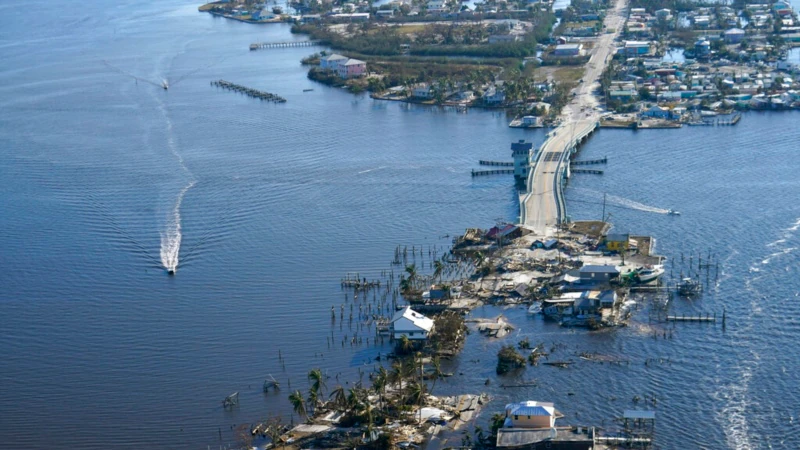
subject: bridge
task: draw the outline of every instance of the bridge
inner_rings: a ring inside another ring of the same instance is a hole
[[[540,148],[533,163],[533,169],[529,171],[527,182],[527,193],[521,200],[521,211],[520,222],[533,229],[536,233],[544,235],[552,228],[566,220],[566,209],[563,189],[566,179],[569,175],[569,158],[576,150],[578,145],[590,135],[598,126],[597,120],[593,118],[587,118],[563,125],[550,133],[548,139]]]
[[[548,134],[548,138],[536,154],[535,159],[531,161],[526,184],[526,193],[520,197],[520,223],[533,229],[535,233],[544,236],[554,234],[555,227],[565,221],[567,216],[563,190],[566,179],[570,176],[569,158],[577,149],[578,145],[586,139],[598,128],[600,115],[597,97],[593,94],[599,87],[599,78],[615,50],[614,41],[623,27],[628,0],[616,0],[613,7],[609,9],[604,21],[605,29],[615,31],[601,34],[596,41],[583,78],[586,83],[581,83],[573,92],[573,99],[564,109],[561,115],[561,125]]]

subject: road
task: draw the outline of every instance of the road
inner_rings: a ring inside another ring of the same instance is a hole
[[[574,91],[574,98],[562,111],[559,117],[561,124],[549,134],[549,139],[541,146],[537,163],[529,174],[527,184],[527,194],[521,197],[521,223],[538,234],[546,237],[555,233],[555,227],[567,215],[560,201],[560,179],[564,168],[563,164],[568,164],[568,150],[574,145],[574,141],[589,134],[596,126],[600,118],[599,102],[594,92],[599,89],[599,80],[602,73],[615,50],[614,42],[624,25],[628,0],[617,0],[613,8],[609,9],[604,22],[606,29],[615,31],[600,35],[596,41],[590,59],[587,64],[583,80]]]

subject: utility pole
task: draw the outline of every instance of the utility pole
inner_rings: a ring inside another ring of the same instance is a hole
[[[601,221],[605,221],[606,219],[605,213],[606,203],[606,193],[604,193],[604,197],[603,204],[602,212]]]

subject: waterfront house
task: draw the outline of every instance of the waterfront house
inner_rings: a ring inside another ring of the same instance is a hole
[[[399,339],[405,336],[410,340],[426,340],[433,331],[434,325],[433,320],[411,309],[411,306],[407,306],[395,314],[390,323],[390,332],[393,339]]]
[[[556,415],[556,411],[553,403],[533,401],[524,401],[526,402],[512,403],[505,405],[505,415],[504,428],[551,428],[555,426]]]
[[[491,105],[495,105],[502,104],[505,100],[505,94],[501,86],[490,86],[484,93],[483,97],[484,103]]]
[[[338,54],[333,54],[322,57],[320,60],[320,69],[338,70],[339,64],[341,62],[347,61],[349,58],[345,56]]]
[[[581,267],[579,271],[581,283],[604,282],[608,282],[619,276],[619,271],[615,266],[607,265],[586,265]]]
[[[673,118],[672,117],[669,109],[656,105],[654,105],[649,108],[641,113],[641,117],[646,118],[669,119]]]
[[[352,58],[340,63],[337,69],[338,73],[341,78],[348,79],[355,78],[366,74],[366,62]]]
[[[412,89],[412,97],[420,99],[429,99],[433,98],[433,93],[431,87],[428,83],[421,83],[416,85]]]
[[[565,44],[557,45],[553,53],[554,56],[565,57],[570,57],[581,56],[583,51],[583,44],[577,43],[571,44]]]
[[[485,235],[486,239],[491,241],[496,240],[500,242],[506,241],[510,239],[514,239],[520,237],[522,234],[522,229],[516,226],[517,225],[508,224],[501,227],[496,226],[491,228]]]
[[[608,234],[604,240],[604,245],[608,251],[617,252],[626,251],[629,247],[629,234]]]

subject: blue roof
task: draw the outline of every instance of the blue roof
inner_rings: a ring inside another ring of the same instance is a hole
[[[542,406],[521,406],[512,410],[511,414],[515,415],[532,416],[552,416],[553,414],[548,411]]]
[[[619,272],[615,266],[605,265],[587,265],[580,268],[580,273],[591,273],[589,272],[598,273],[610,273],[614,274]]]

